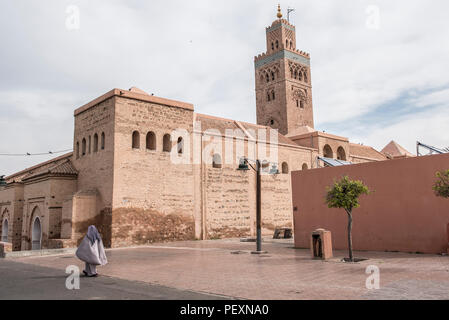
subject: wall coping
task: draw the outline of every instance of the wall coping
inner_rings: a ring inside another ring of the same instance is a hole
[[[76,116],[105,101],[113,97],[121,97],[131,99],[163,105],[171,107],[175,107],[192,111],[194,110],[193,104],[158,97],[131,91],[127,90],[119,89],[115,88],[101,96],[82,106],[78,108],[74,111],[74,115]]]

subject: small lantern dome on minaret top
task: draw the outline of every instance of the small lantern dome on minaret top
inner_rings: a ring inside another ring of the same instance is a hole
[[[277,16],[280,20],[283,16],[281,10],[280,4],[278,4],[278,9]]]

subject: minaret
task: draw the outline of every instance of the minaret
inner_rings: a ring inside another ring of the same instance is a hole
[[[310,62],[310,55],[296,49],[296,32],[295,27],[282,17],[281,9],[279,4],[277,15],[278,19],[274,21],[270,27],[266,28],[267,52],[255,57],[257,123],[278,129],[281,134],[286,135],[293,132],[298,128],[304,126],[314,127],[313,114]]]

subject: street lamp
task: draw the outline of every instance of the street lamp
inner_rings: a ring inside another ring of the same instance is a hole
[[[256,173],[256,183],[257,187],[256,198],[256,220],[257,240],[256,238],[257,247],[256,251],[251,252],[254,254],[262,254],[267,252],[262,250],[262,233],[261,210],[261,177],[262,165],[260,160],[250,160],[246,158],[242,158],[240,162],[238,170],[243,171],[248,171],[250,166]],[[275,163],[274,163],[268,174],[278,174],[279,172]],[[249,162],[251,161],[255,163],[255,167]],[[264,165],[270,164],[265,160]]]

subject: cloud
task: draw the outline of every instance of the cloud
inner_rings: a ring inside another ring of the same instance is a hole
[[[136,86],[155,95],[193,103],[197,112],[252,122],[256,121],[253,56],[265,51],[265,29],[275,18],[277,2],[243,1],[209,1],[67,0],[25,1],[6,1],[0,12],[0,36],[2,40],[0,55],[0,121],[3,127],[0,151],[23,152],[72,147],[73,110],[115,87],[127,89]],[[317,127],[341,135],[349,133],[352,140],[361,140],[379,147],[394,139],[401,139],[405,145],[412,146],[416,137],[403,134],[410,131],[407,126],[422,121],[423,136],[430,144],[445,143],[444,124],[439,118],[446,119],[443,106],[448,84],[449,23],[446,18],[449,2],[441,0],[428,2],[418,1],[355,0],[341,1],[327,0],[311,1],[291,1],[289,5],[296,8],[290,19],[297,27],[297,48],[311,53],[314,108]],[[0,158],[1,172],[10,173],[41,160]],[[68,5],[77,5],[80,11],[80,30],[68,30],[65,25],[68,15],[66,11]],[[370,4],[379,7],[379,29],[367,28],[367,8]],[[419,109],[429,110],[432,105],[432,113],[420,112]],[[369,123],[369,117],[376,119],[376,123]]]

